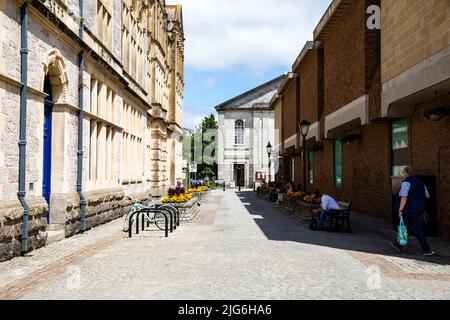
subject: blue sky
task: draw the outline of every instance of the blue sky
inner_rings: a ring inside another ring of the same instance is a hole
[[[307,40],[311,40],[314,28],[331,2],[331,0],[171,0],[166,3],[182,3],[185,33],[185,71],[184,126],[192,129],[199,124],[204,116],[215,113],[214,106],[291,70],[292,64]]]

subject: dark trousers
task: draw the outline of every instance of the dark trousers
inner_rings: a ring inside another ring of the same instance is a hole
[[[415,236],[418,240],[421,246],[422,252],[427,253],[432,251],[424,231],[421,225],[420,218],[420,214],[416,214],[404,213],[403,217],[405,225],[407,226],[408,232],[411,235]]]

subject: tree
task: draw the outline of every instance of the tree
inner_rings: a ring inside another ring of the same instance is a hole
[[[190,159],[197,163],[198,175],[199,178],[204,178],[207,176],[212,179],[217,178],[217,154],[216,152],[217,144],[218,124],[213,113],[209,116],[204,118],[199,126],[197,127],[196,132],[189,142],[191,143],[191,155]]]
[[[193,134],[186,134],[183,141],[183,159],[187,160],[189,164],[193,162],[197,163],[197,176],[200,178],[204,178],[207,176],[212,179],[216,178],[218,169],[217,164],[217,154],[216,150],[217,146],[218,124],[213,114],[204,118],[199,126],[196,127],[196,132]]]

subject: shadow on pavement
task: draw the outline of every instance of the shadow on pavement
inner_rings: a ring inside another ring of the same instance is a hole
[[[353,233],[339,233],[314,231],[310,230],[308,224],[303,223],[292,214],[284,212],[273,203],[257,198],[256,193],[252,191],[235,192],[252,217],[254,217],[255,222],[264,233],[269,240],[280,241],[290,241],[345,250],[369,253],[415,260],[419,262],[430,263],[442,265],[450,265],[450,241],[439,239],[430,239],[431,245],[437,253],[434,257],[423,258],[415,254],[420,251],[420,246],[415,238],[411,237],[409,246],[405,248],[403,253],[398,253],[391,247],[390,242],[395,239],[395,234],[389,224],[381,220],[357,214],[352,214],[352,225]]]

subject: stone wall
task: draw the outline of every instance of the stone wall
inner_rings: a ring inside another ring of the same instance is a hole
[[[23,209],[18,199],[8,201],[0,201],[0,262],[10,259],[21,254],[21,243],[22,225]],[[47,227],[47,223],[46,216],[48,208],[44,199],[40,197],[34,198],[26,198],[30,206],[29,225],[29,233],[28,246],[31,251],[45,245],[47,237],[46,229]]]
[[[88,230],[97,226],[119,218],[127,214],[132,205],[136,200],[147,204],[150,197],[149,193],[136,194],[131,196],[126,196],[122,188],[116,188],[118,189],[100,190],[85,193],[87,203],[85,221],[85,228]],[[79,198],[75,193],[71,198],[67,199],[66,218],[65,230],[66,236],[72,236],[80,231],[80,215]]]

